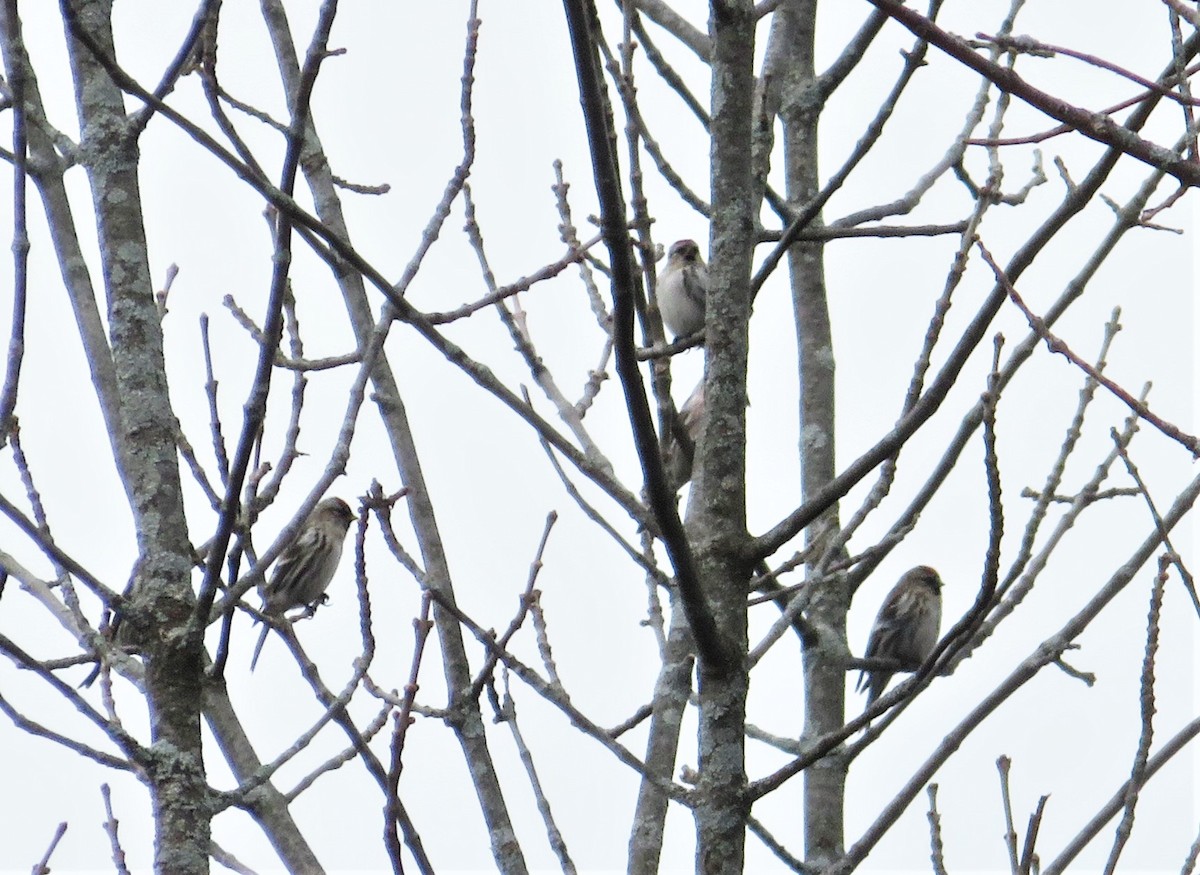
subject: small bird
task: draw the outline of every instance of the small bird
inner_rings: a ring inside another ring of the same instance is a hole
[[[929,566],[918,566],[905,573],[888,595],[878,613],[870,633],[866,654],[867,658],[886,658],[895,660],[906,670],[915,671],[932,652],[939,638],[941,619],[941,581],[937,572]],[[856,685],[856,692],[865,688],[868,692],[867,708],[882,694],[895,670],[862,670]]]
[[[705,413],[705,406],[704,383],[702,377],[679,411],[680,420],[686,434],[693,444],[698,443]]]
[[[704,419],[704,383],[702,378],[678,412],[674,427],[669,430],[665,440],[664,461],[670,485],[675,492],[691,480],[696,449]]]
[[[343,549],[343,541],[356,515],[340,497],[325,498],[317,504],[295,538],[281,554],[269,582],[259,588],[263,600],[262,613],[279,618],[290,608],[305,606],[312,609],[325,598],[324,594],[339,564]],[[271,627],[265,623],[252,655],[251,672],[254,668]]]
[[[667,264],[658,281],[657,290],[657,304],[665,327],[677,338],[691,335],[702,329],[705,322],[705,301],[709,283],[708,271],[697,244],[693,240],[685,239],[673,243],[669,250]]]

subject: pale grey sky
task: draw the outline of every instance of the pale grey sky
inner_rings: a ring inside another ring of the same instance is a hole
[[[642,575],[565,496],[529,429],[399,325],[388,343],[436,505],[461,606],[487,626],[508,624],[549,510],[560,512],[539,581],[559,669],[575,704],[604,726],[621,722],[649,698],[658,664]],[[1149,565],[1087,631],[1067,661],[1100,677],[1094,689],[1046,668],[964,745],[937,777],[947,859],[953,871],[998,871],[1006,865],[995,758],[1011,756],[1013,799],[1021,830],[1039,795],[1051,794],[1038,846],[1054,850],[1126,776],[1137,739],[1138,674],[1152,571]],[[343,4],[331,44],[349,50],[323,66],[313,110],[335,173],[358,184],[390,184],[386,197],[343,195],[356,246],[389,277],[398,277],[461,154],[458,100],[466,3]],[[155,282],[178,264],[165,330],[173,403],[203,462],[211,464],[197,317],[210,315],[227,437],[235,434],[255,351],[220,303],[226,294],[259,318],[273,265],[261,199],[161,117],[143,136],[141,177]],[[479,151],[470,182],[493,271],[506,284],[563,255],[552,196],[553,160],[562,159],[582,236],[596,207],[560,4],[484,2],[475,105]],[[20,405],[21,436],[60,545],[115,589],[123,587],[135,554],[130,517],[111,460],[34,189],[28,345]],[[938,680],[851,769],[846,840],[852,841],[958,719],[1088,598],[1149,530],[1141,501],[1125,497],[1067,540],[1016,618],[952,676]],[[849,463],[893,423],[958,238],[830,243],[826,267],[838,367],[840,464]],[[1193,211],[1185,202],[1160,220],[1187,233],[1135,231],[1056,330],[1082,355],[1093,356],[1114,305],[1123,311],[1108,374],[1134,391],[1149,379],[1155,411],[1193,431]],[[71,825],[52,862],[56,872],[109,870],[99,785],[108,781],[131,869],[148,871],[153,837],[146,791],[134,778],[105,771],[0,721],[0,868],[28,872],[62,819]],[[636,778],[514,678],[519,714],[567,844],[582,871],[623,870]],[[752,318],[748,471],[751,532],[761,533],[798,504],[795,344],[786,285],[776,276],[760,295]],[[850,616],[850,648],[860,653],[880,600],[905,568],[932,563],[946,582],[943,630],[969,608],[980,579],[988,527],[978,435],[943,491],[858,595]],[[826,221],[898,197],[944,152],[978,85],[934,50],[882,143],[825,212]],[[401,790],[438,870],[491,871],[488,844],[454,737],[437,721],[419,717],[410,732]],[[1015,553],[1029,504],[1020,491],[1041,486],[1075,406],[1081,374],[1044,350],[1000,403],[999,441],[1006,508],[1005,565]],[[293,806],[298,821],[329,871],[384,871],[378,791],[356,762],[325,776]],[[248,673],[250,620],[239,615],[228,682],[261,757],[276,756],[321,713],[274,635],[254,676]],[[1115,26],[1090,3],[1041,0],[1023,13],[1016,31],[1090,51],[1150,76],[1164,63],[1164,13],[1149,0]],[[574,270],[521,297],[539,350],[569,397],[577,396],[603,344]],[[1196,827],[1193,769],[1176,767],[1149,784],[1125,862],[1144,871],[1177,870]],[[910,36],[892,24],[835,100],[822,127],[824,173],[836,169],[891,84]],[[374,676],[398,687],[406,676],[420,591],[370,531],[368,565],[379,648]],[[257,547],[263,549],[324,467],[343,414],[351,368],[310,378],[299,460],[283,499],[263,517]],[[984,383],[991,346],[984,343],[945,407],[905,449],[893,494],[850,546],[868,547],[905,505]],[[256,8],[225,3],[220,41],[222,84],[235,95],[283,116],[273,57]],[[1193,615],[1175,579],[1167,591],[1157,701],[1161,739],[1194,715]],[[192,16],[186,5],[124,0],[117,7],[121,62],[144,81],[155,82]],[[349,545],[326,608],[296,631],[335,690],[350,674],[360,647]],[[461,198],[408,297],[419,309],[448,310],[485,293],[464,234]],[[353,344],[336,287],[324,266],[298,246],[292,279],[309,358],[348,352]],[[994,208],[983,235],[1002,261],[1063,195],[1053,156],[1082,176],[1099,147],[1068,136],[1041,144],[1050,181],[1033,192],[1029,209]],[[793,738],[801,731],[799,648],[785,638],[754,672],[749,719],[768,731]],[[25,35],[54,124],[78,136],[60,26],[52,4],[21,3]],[[640,97],[675,168],[706,196],[708,144],[701,129],[641,64]],[[1096,203],[1019,284],[1033,308],[1050,304],[1112,219]],[[527,859],[539,869],[554,863],[506,728],[488,727]],[[1029,80],[1097,109],[1131,92],[1113,77],[1060,58],[1021,62]],[[0,629],[46,659],[74,652],[71,638],[10,581],[0,611]],[[487,310],[445,332],[512,386],[531,383],[500,320]],[[330,491],[352,502],[378,477],[388,492],[400,485],[376,416],[365,413],[346,474]],[[871,855],[863,871],[926,871],[929,840],[922,794]],[[54,694],[0,662],[0,691],[32,718],[106,747]],[[1143,475],[1164,504],[1194,475],[1184,451],[1146,426],[1133,447]],[[587,420],[627,485],[641,483],[615,378]],[[706,225],[651,172],[647,179],[657,242],[707,237]],[[269,871],[273,853],[245,815],[229,811],[215,820],[214,839],[255,869]],[[1101,392],[1092,429],[1067,472],[1071,486],[1086,480],[1127,411]],[[755,805],[754,813],[799,852],[799,780]],[[950,222],[965,214],[966,194],[945,179],[905,222]],[[672,812],[663,871],[691,871],[694,828],[688,815]],[[963,326],[992,281],[977,257],[948,317],[947,336]],[[945,27],[963,33],[996,26],[1004,3],[947,4]],[[845,1],[823,18],[826,63],[869,6]],[[285,789],[345,744],[328,729],[276,782]],[[1122,202],[1145,177],[1146,167],[1126,159],[1104,192]],[[688,52],[654,30],[705,102],[708,78]],[[0,546],[45,576],[49,565],[1,521]],[[418,701],[444,705],[436,648],[429,648]],[[702,373],[702,352],[690,351],[673,365],[678,401]],[[196,76],[183,80],[171,102],[196,120],[206,116]],[[750,742],[747,767],[753,779],[787,762],[784,754]],[[1033,148],[1006,152],[1006,191],[1025,184]],[[279,375],[267,439],[281,440],[291,379]],[[277,163],[282,138],[238,117],[251,144]],[[189,481],[193,542],[205,540],[214,519]],[[1052,126],[1035,112],[1015,106],[1005,132],[1016,136]],[[290,2],[297,45],[306,45],[316,2]],[[90,205],[82,169],[71,171],[77,223],[89,227]],[[747,840],[747,872],[783,871],[754,838]],[[146,738],[145,716],[118,681],[127,728]],[[1012,307],[996,323],[1012,348],[1029,330]],[[0,492],[14,500],[24,494],[7,454],[0,466]],[[695,766],[694,720],[686,723],[679,764]],[[769,628],[773,607],[753,611],[752,644]],[[212,784],[233,786],[214,746]],[[378,703],[363,696],[351,709],[366,724]],[[845,517],[863,500],[870,477],[842,503]],[[1094,867],[1108,851],[1107,838],[1081,859]],[[8,297],[0,292],[0,336],[8,337]],[[975,149],[967,163],[982,180],[987,158]],[[701,27],[704,3],[678,4]],[[532,636],[522,632],[515,649],[534,659]],[[11,237],[11,212],[0,211],[0,239]],[[0,275],[11,276],[9,250],[0,247]],[[644,732],[624,740],[640,756]],[[1175,136],[1164,123],[1145,136]]]

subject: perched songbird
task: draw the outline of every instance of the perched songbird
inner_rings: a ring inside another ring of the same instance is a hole
[[[698,443],[705,413],[704,379],[702,377],[679,411],[680,420],[686,434],[693,444]]]
[[[263,600],[262,613],[279,618],[290,608],[305,606],[311,608],[324,599],[324,594],[340,562],[345,536],[356,515],[340,497],[325,498],[317,504],[295,538],[279,557],[269,582],[259,587]],[[270,628],[265,623],[253,653],[251,665],[253,671]]]
[[[657,303],[665,327],[677,338],[693,334],[704,327],[705,317],[705,300],[709,284],[708,271],[697,244],[691,240],[679,240],[670,247],[666,267],[659,278],[657,286]]]
[[[669,432],[665,441],[664,462],[671,487],[675,492],[691,480],[696,449],[704,419],[704,383],[702,378],[679,411],[674,426]]]
[[[939,638],[941,619],[941,581],[936,570],[927,566],[918,566],[905,573],[886,598],[874,621],[865,656],[869,658],[884,658],[896,660],[902,669],[915,671],[932,652]],[[855,691],[866,688],[868,692],[868,707],[883,693],[895,670],[876,669],[861,671]]]

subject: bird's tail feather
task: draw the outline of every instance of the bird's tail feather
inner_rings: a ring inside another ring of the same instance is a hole
[[[268,623],[262,623],[262,630],[255,646],[250,665],[250,671],[253,672],[271,627]]]

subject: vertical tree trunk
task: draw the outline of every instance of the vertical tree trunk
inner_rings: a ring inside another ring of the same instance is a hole
[[[147,771],[156,825],[155,869],[177,875],[208,873],[211,811],[203,761],[200,727],[202,692],[201,635],[185,635],[195,606],[191,583],[192,551],[186,527],[163,353],[161,328],[150,276],[137,173],[138,143],[126,117],[122,94],[88,47],[73,38],[70,51],[82,135],[81,156],[89,177],[100,238],[112,355],[120,408],[118,464],[134,516],[139,556],[132,590],[123,615],[131,638],[143,651],[146,661],[146,688],[155,758]],[[66,11],[101,52],[112,58],[111,0],[69,0]]]
[[[835,411],[834,354],[824,278],[823,242],[794,243],[788,254],[799,355],[800,409],[800,455],[802,463],[802,497],[807,501],[835,476]],[[788,33],[785,68],[788,79],[781,108],[788,203],[797,208],[809,201],[820,189],[818,158],[819,117],[824,103],[817,96],[814,57],[817,0],[795,0],[781,8]],[[841,855],[844,841],[843,818],[846,767],[835,752],[805,770],[804,825],[806,861],[819,866]],[[836,660],[836,651],[818,644],[804,651],[805,721],[804,738],[814,738],[843,726],[845,711],[845,669]],[[830,581],[814,594],[808,610],[810,623],[844,639],[849,598],[844,586]],[[825,521],[837,520],[837,506],[807,531],[817,532]]]
[[[700,714],[700,778],[697,810],[698,870],[707,873],[742,873],[746,826],[745,711],[749,677],[744,657],[747,650],[747,590],[750,568],[743,552],[747,542],[745,496],[745,423],[751,259],[754,243],[751,131],[754,86],[753,63],[756,18],[751,0],[711,3],[710,34],[712,39],[711,148],[712,219],[710,229],[710,290],[706,320],[705,420],[692,495],[688,510],[688,531],[695,549],[704,593],[719,624],[725,658],[716,663],[702,659],[699,672]]]

